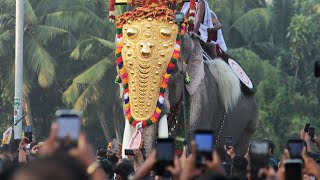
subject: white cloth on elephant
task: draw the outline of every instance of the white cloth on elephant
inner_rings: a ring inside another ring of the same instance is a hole
[[[211,11],[209,6],[206,0],[203,0],[205,4],[205,12],[203,22],[200,23],[200,27],[199,29],[200,35],[200,39],[204,41],[205,42],[207,42],[208,36],[207,28],[212,28],[214,27],[212,22],[211,15]],[[187,15],[188,12],[190,7],[190,2],[185,2],[181,10],[181,12]],[[197,11],[198,1],[197,3],[196,1],[196,13]],[[194,23],[195,25],[196,23],[196,17]]]
[[[214,43],[214,44],[218,44],[220,48],[224,51],[227,51],[227,47],[223,36],[222,31],[220,28],[217,32],[217,41],[210,41]],[[211,10],[210,9],[211,14],[211,18],[213,15],[218,21],[218,18],[216,14]]]

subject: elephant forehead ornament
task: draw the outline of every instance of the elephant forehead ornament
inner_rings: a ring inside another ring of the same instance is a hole
[[[117,46],[115,54],[118,67],[124,90],[124,109],[126,117],[130,124],[134,126],[138,124],[143,127],[151,125],[159,119],[166,89],[172,73],[180,56],[180,45],[179,36],[184,34],[185,28],[185,24],[183,24],[180,33],[178,27],[173,21],[174,12],[165,6],[160,6],[152,4],[146,6],[137,8],[118,17],[117,25],[117,36],[116,38]]]

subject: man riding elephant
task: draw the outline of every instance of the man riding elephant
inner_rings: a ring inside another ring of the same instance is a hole
[[[208,4],[205,0],[200,0],[200,1],[196,3],[196,10],[194,24],[194,29],[188,29],[200,35],[200,39],[205,42],[209,42],[210,43],[215,44],[216,52],[216,56],[221,57],[223,53],[227,51],[227,47],[223,37],[222,30],[221,31],[222,26],[217,16],[210,8]],[[186,2],[183,6],[181,10],[185,15],[188,15],[188,12],[190,7],[190,3]]]

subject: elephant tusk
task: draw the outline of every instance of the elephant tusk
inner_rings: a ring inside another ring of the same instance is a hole
[[[125,154],[125,149],[128,149],[129,148],[129,144],[131,136],[131,125],[130,125],[128,120],[126,118],[125,123],[125,127],[123,136],[122,149],[122,158],[127,158],[127,156]]]
[[[168,130],[168,124],[167,115],[166,114],[160,119],[159,123],[158,136],[160,138],[167,138],[169,137]]]

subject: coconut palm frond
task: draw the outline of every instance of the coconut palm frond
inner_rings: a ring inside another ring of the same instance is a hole
[[[267,8],[257,8],[249,11],[243,15],[236,21],[234,23],[231,27],[230,25],[229,31],[233,28],[237,30],[241,35],[244,39],[251,40],[255,38],[257,37],[255,36],[261,35],[261,31],[268,30],[271,22],[271,15]]]
[[[34,33],[38,35],[36,37],[39,42],[45,46],[50,42],[56,40],[56,37],[59,36],[66,36],[66,38],[63,38],[62,44],[70,44],[70,41],[74,41],[76,40],[75,38],[70,32],[63,29],[58,28],[50,26],[43,25],[39,25],[35,27]]]
[[[92,38],[100,43],[104,46],[110,49],[115,50],[115,43],[107,40],[96,37],[91,36],[93,37]]]
[[[85,88],[86,90],[86,86],[89,87],[89,85],[94,85],[98,83],[103,77],[106,73],[113,65],[113,64],[109,58],[104,58],[104,59],[100,61],[73,79],[73,83],[72,84],[63,94],[63,100],[68,104],[74,104],[77,100],[80,95],[81,97],[82,92],[80,92],[83,86]],[[98,90],[94,91],[98,93]],[[79,88],[79,86],[82,86],[82,87]]]
[[[15,22],[14,20],[14,16],[12,14],[8,13],[2,13],[4,14],[0,14],[0,28],[8,29],[8,27],[13,26]]]
[[[70,56],[70,58],[77,60],[82,59],[80,60],[84,59],[84,51],[82,50],[87,49],[87,51],[92,48],[92,39],[90,38],[87,39],[85,39],[79,42],[78,44],[71,53]]]
[[[41,87],[48,87],[52,84],[55,77],[55,60],[47,51],[43,46],[42,44],[37,41],[34,37],[30,37],[26,43],[25,47],[25,51],[24,53],[27,57],[28,63],[30,68],[33,72],[34,73],[38,75],[38,81]]]
[[[78,99],[76,101],[73,106],[74,109],[79,110],[83,110],[87,107],[88,103],[90,103],[96,101],[101,95],[101,91],[95,86],[97,85],[92,84],[90,85],[88,85],[88,86]]]
[[[97,56],[97,51],[100,50],[104,52],[106,52],[106,50],[109,50],[110,52],[115,49],[115,44],[110,41],[104,40],[104,39],[93,36],[89,36],[91,37],[86,37],[78,43],[78,44],[71,53],[70,56],[70,58],[77,60],[91,59],[95,57],[96,54]],[[102,55],[104,54],[99,53]]]
[[[11,53],[13,47],[12,47],[14,39],[14,31],[12,30],[6,30],[6,31],[0,34],[0,56],[8,56],[8,53]]]
[[[38,20],[37,16],[36,16],[34,11],[29,1],[30,0],[26,0],[25,3],[25,20],[26,22],[24,23],[36,24]]]

